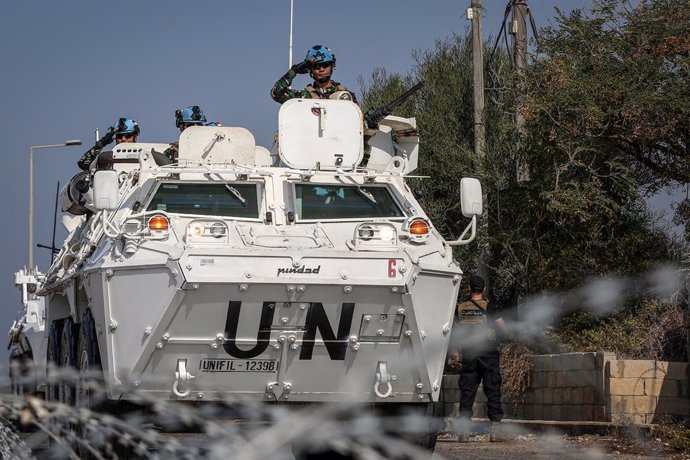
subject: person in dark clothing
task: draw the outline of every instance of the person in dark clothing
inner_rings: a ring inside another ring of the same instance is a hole
[[[464,427],[459,434],[459,441],[467,441],[468,435],[467,428],[472,415],[472,409],[479,384],[482,383],[487,402],[488,417],[491,421],[491,441],[499,441],[499,424],[503,417],[501,402],[501,380],[498,345],[495,328],[499,328],[502,332],[507,334],[506,325],[498,310],[484,299],[485,283],[480,276],[471,276],[469,283],[470,300],[457,304],[457,319],[460,330],[457,336],[462,355],[462,364],[459,382],[461,395],[459,407],[459,413],[464,422],[460,424]]]

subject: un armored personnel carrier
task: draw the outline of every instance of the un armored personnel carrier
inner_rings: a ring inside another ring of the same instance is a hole
[[[363,113],[350,101],[293,99],[280,106],[278,138],[272,151],[256,146],[251,132],[239,127],[190,127],[179,136],[179,159],[172,165],[160,155],[169,144],[119,144],[95,160],[89,172],[78,174],[64,190],[61,201],[69,234],[48,273],[18,282],[18,286],[34,286],[23,318],[12,331],[13,356],[37,371],[33,391],[44,391],[47,398],[79,403],[90,396],[84,382],[92,370],[101,370],[109,399],[118,400],[145,394],[173,400],[210,401],[231,395],[271,403],[351,401],[394,405],[407,404],[428,405],[438,400],[455,304],[462,272],[454,260],[450,246],[472,242],[482,206],[480,184],[475,178],[460,180],[463,213],[471,220],[459,240],[447,242],[435,229],[404,180],[417,166],[419,140],[415,120],[390,116],[383,119],[365,146],[363,139]],[[61,367],[78,369],[83,378],[75,384],[50,384],[49,371]]]

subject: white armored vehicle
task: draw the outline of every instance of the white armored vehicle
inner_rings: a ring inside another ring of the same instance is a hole
[[[464,215],[471,219],[460,240],[448,242],[435,230],[404,179],[416,168],[419,142],[415,120],[388,116],[364,145],[363,116],[358,106],[350,101],[294,99],[281,105],[277,141],[272,151],[256,146],[251,132],[237,127],[190,127],[179,136],[179,160],[172,165],[160,160],[168,144],[119,144],[95,160],[90,173],[78,177],[65,190],[62,208],[76,214],[63,219],[71,232],[37,292],[45,302],[39,337],[30,340],[38,376],[37,390],[45,389],[47,397],[79,402],[88,396],[82,381],[74,386],[46,384],[46,362],[83,371],[101,369],[109,400],[130,399],[142,394],[175,400],[210,401],[231,396],[274,403],[352,401],[385,405],[428,405],[438,400],[461,273],[452,256],[451,245],[468,243],[474,239],[477,215],[482,213],[481,192],[477,179],[459,180]],[[85,194],[84,180],[92,185]]]

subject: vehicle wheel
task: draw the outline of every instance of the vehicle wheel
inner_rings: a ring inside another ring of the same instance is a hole
[[[16,349],[13,349],[10,354],[10,365],[9,374],[12,394],[19,396],[24,396],[26,392],[26,387],[24,379],[26,378],[27,372],[25,361],[23,357],[19,355]]]
[[[97,458],[106,441],[94,424],[90,422],[91,418],[90,413],[100,405],[104,400],[102,370],[100,357],[96,335],[95,322],[91,312],[88,308],[82,317],[79,329],[78,342],[76,358],[76,366],[78,370],[79,376],[75,386],[75,405],[81,409],[87,409],[85,418],[81,419],[78,427],[79,437],[82,441],[78,446],[79,457],[83,459]]]
[[[62,334],[64,319],[60,319],[52,322],[50,327],[47,348],[47,355],[46,359],[47,363],[47,376],[45,388],[45,397],[46,401],[59,401],[58,383],[53,380],[50,374],[55,372],[58,368],[60,364]]]
[[[384,406],[384,412],[386,416],[402,417],[401,424],[402,430],[397,432],[391,433],[391,435],[427,451],[429,455],[433,454],[437,442],[438,432],[441,428],[438,418],[434,418],[434,403],[426,404],[396,404],[389,406]],[[405,429],[407,424],[407,416],[410,423],[415,422],[411,429]],[[424,422],[420,425],[417,417],[424,417]]]
[[[74,323],[71,317],[67,317],[64,321],[60,347],[60,365],[64,373],[58,387],[59,400],[69,406],[73,406],[75,402],[75,387],[74,383],[76,375],[76,363],[77,341],[79,325]]]
[[[76,358],[76,364],[79,374],[79,380],[77,381],[75,395],[75,403],[80,407],[89,409],[93,409],[98,401],[102,401],[102,370],[100,357],[96,335],[95,322],[91,312],[89,308],[83,315],[79,330],[78,344]]]

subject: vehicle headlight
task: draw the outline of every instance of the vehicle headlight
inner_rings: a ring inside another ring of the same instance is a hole
[[[369,250],[388,250],[397,245],[397,232],[395,226],[390,223],[364,223],[357,226],[355,230],[355,234],[353,240],[356,249]]]
[[[227,226],[223,221],[213,220],[196,220],[188,223],[186,234],[186,243],[224,243],[229,241],[229,231]]]

